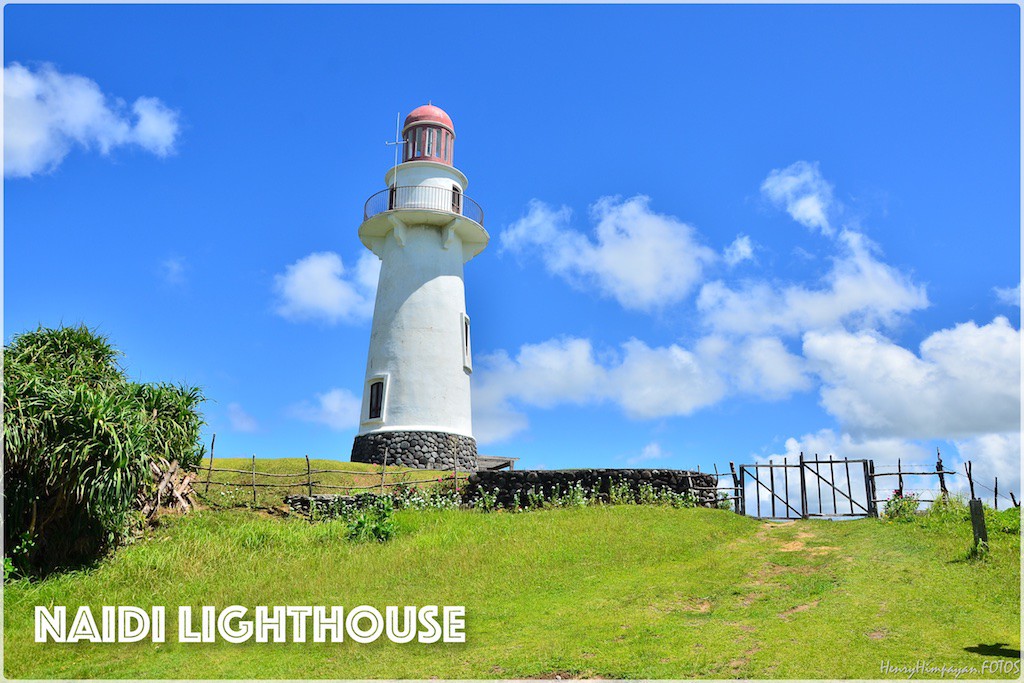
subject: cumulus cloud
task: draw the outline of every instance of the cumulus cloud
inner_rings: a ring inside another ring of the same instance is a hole
[[[994,288],[994,291],[997,298],[1002,304],[1009,306],[1020,307],[1021,298],[1020,293],[1020,283],[1016,287],[1008,288]]]
[[[290,321],[317,320],[333,324],[340,322],[354,323],[364,321],[372,316],[380,265],[379,258],[366,252],[360,256],[354,268],[346,269],[340,256],[333,252],[318,252],[309,255],[287,266],[284,273],[275,276],[274,289],[278,297],[276,312]]]
[[[785,168],[772,170],[761,185],[761,191],[764,196],[777,206],[785,209],[792,218],[806,227],[819,230],[825,235],[833,235],[834,229],[830,223],[829,214],[833,207],[833,188],[824,178],[820,172],[818,164],[804,161],[798,161]]]
[[[737,386],[742,392],[770,399],[780,399],[788,396],[795,392],[809,390],[812,386],[812,381],[807,372],[806,363],[803,358],[788,351],[782,341],[775,337],[753,337],[743,340],[738,346],[738,350],[729,364],[731,374]]]
[[[4,68],[4,177],[26,177],[55,170],[74,146],[98,150],[106,156],[116,147],[137,146],[160,157],[172,154],[179,132],[178,113],[154,97],[139,97],[129,108],[124,101],[106,95],[94,81],[80,75],[60,73],[52,64],[44,64],[34,69],[15,62]]]
[[[234,431],[247,433],[258,431],[258,424],[255,418],[246,412],[239,403],[234,402],[227,405],[227,414],[230,426]]]
[[[972,461],[972,476],[976,482],[976,495],[991,502],[992,494],[988,489],[994,488],[994,481],[998,476],[1000,493],[1006,497],[1009,491],[1014,491],[1019,502],[1022,497],[1020,473],[1021,453],[1021,435],[1018,431],[986,434],[955,442],[959,455],[955,465],[956,471],[963,472],[963,462]],[[966,488],[967,484],[964,477],[959,477],[961,488]],[[1008,504],[1003,499],[1000,506]]]
[[[753,245],[749,236],[745,235],[740,235],[723,251],[723,257],[727,265],[734,266],[744,261],[753,259]]]
[[[704,267],[716,259],[715,252],[700,243],[695,229],[673,217],[650,211],[648,197],[636,196],[625,200],[615,197],[604,197],[590,207],[591,218],[595,222],[594,239],[570,226],[571,212],[566,206],[556,210],[537,200],[531,201],[526,216],[514,223],[501,234],[502,248],[513,252],[537,254],[550,272],[581,288],[593,288],[629,309],[649,311],[679,302],[687,296],[701,280]]]
[[[864,326],[891,326],[909,312],[927,307],[928,301],[925,287],[914,283],[908,276],[877,258],[878,248],[863,234],[845,229],[837,236],[841,250],[819,288],[812,288],[797,284],[781,286],[764,281],[749,282],[737,288],[732,288],[719,279],[703,285],[696,304],[705,323],[718,332],[738,334],[798,334],[808,330],[836,328],[846,323]]]
[[[822,380],[822,406],[856,437],[953,438],[1020,430],[1020,333],[1001,316],[991,323],[980,327],[971,321],[934,333],[921,342],[919,356],[873,332],[807,332],[802,349],[809,363]]]
[[[481,443],[502,441],[528,428],[528,420],[520,408],[527,407],[549,408],[560,405],[591,405],[612,403],[628,417],[637,420],[689,415],[719,401],[732,392],[744,392],[768,398],[778,398],[810,387],[799,358],[788,352],[778,339],[758,338],[736,344],[721,338],[709,337],[699,340],[691,350],[676,344],[652,347],[637,339],[626,340],[619,349],[598,354],[589,339],[565,338],[524,345],[514,357],[504,351],[480,357],[473,380],[474,430]]]
[[[290,408],[289,413],[292,417],[306,421],[325,425],[334,430],[341,431],[354,428],[358,426],[362,400],[346,389],[335,388],[323,394],[317,394],[315,402],[304,401]]]

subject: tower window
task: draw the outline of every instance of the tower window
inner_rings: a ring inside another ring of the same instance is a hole
[[[380,419],[383,411],[384,389],[384,381],[381,379],[372,381],[370,385],[369,400],[368,419]]]
[[[471,348],[470,335],[470,318],[464,313],[461,314],[462,329],[463,351],[464,369],[469,372],[472,372]]]
[[[455,213],[461,213],[462,202],[462,198],[461,189],[457,186],[453,186],[452,191],[452,211]]]

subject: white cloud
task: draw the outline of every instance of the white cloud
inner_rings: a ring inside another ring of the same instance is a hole
[[[161,262],[160,267],[161,273],[164,279],[168,284],[177,285],[183,284],[185,280],[184,273],[185,275],[186,265],[184,259],[177,257],[170,257]]]
[[[932,334],[920,344],[920,357],[873,332],[808,332],[804,338],[803,353],[824,383],[821,392],[823,407],[855,436],[917,438],[961,438],[989,433],[1020,430],[1020,334],[1001,316],[989,324],[980,327],[971,321]]]
[[[740,234],[724,251],[723,256],[726,263],[730,266],[734,266],[744,261],[753,259],[753,245],[749,236]]]
[[[624,355],[620,364],[609,371],[606,390],[627,416],[638,419],[688,415],[703,407],[716,403],[726,395],[728,386],[723,378],[701,354],[700,344],[696,353],[674,344],[664,347],[650,347],[641,341],[633,339],[622,345]]]
[[[994,291],[998,300],[1004,305],[1011,306],[1020,307],[1021,303],[1020,282],[1016,287],[1008,288],[994,288]]]
[[[789,354],[778,339],[758,338],[736,344],[714,336],[697,341],[692,351],[675,344],[656,348],[634,338],[622,344],[618,351],[596,354],[590,340],[577,338],[556,339],[522,346],[514,358],[504,351],[480,357],[473,379],[474,431],[480,443],[492,443],[506,439],[528,428],[528,418],[519,410],[525,406],[548,408],[560,405],[591,405],[612,403],[630,418],[645,419],[688,415],[720,401],[731,392],[739,391],[775,399],[810,387],[799,357]]]
[[[234,402],[227,405],[227,415],[231,427],[234,431],[247,433],[258,431],[258,424],[255,418],[246,412],[239,403]]]
[[[44,64],[34,70],[15,62],[4,68],[4,177],[26,177],[55,170],[75,145],[88,149],[97,148],[104,156],[116,147],[135,145],[160,157],[172,154],[179,131],[178,113],[153,97],[139,97],[129,109],[123,101],[106,96],[94,81],[79,75],[60,73],[52,64]]]
[[[803,358],[788,351],[780,339],[773,337],[753,337],[744,340],[739,346],[735,360],[729,363],[734,380],[739,389],[747,393],[770,399],[781,399],[795,392],[808,390],[812,387],[812,382],[806,371],[806,364]]]
[[[975,495],[991,504],[993,496],[994,480],[998,476],[1001,496],[1008,496],[1009,492],[1013,491],[1019,503],[1022,497],[1020,473],[1021,457],[1021,436],[1019,430],[1010,432],[987,434],[955,442],[960,456],[954,464],[957,472],[964,472],[963,464],[970,459],[972,463],[972,476],[976,482]],[[961,488],[966,490],[967,484],[964,477],[958,477],[961,482]],[[1000,500],[1000,507],[1010,504],[1007,500]]]
[[[793,437],[786,439],[784,452],[758,457],[758,462],[765,462],[770,459],[788,458],[789,462],[796,462],[801,452],[808,460],[813,458],[826,459],[831,455],[837,458],[864,459],[873,459],[879,463],[895,465],[898,459],[905,463],[927,463],[931,457],[931,469],[934,469],[934,454],[927,448],[917,443],[897,438],[881,438],[857,440],[847,433],[836,434],[834,430],[826,428],[797,438]]]
[[[701,279],[705,265],[716,259],[716,254],[698,241],[695,229],[673,217],[651,212],[647,196],[636,196],[626,200],[610,197],[599,199],[590,209],[592,219],[596,222],[595,240],[569,226],[571,212],[566,206],[555,211],[539,200],[531,201],[527,215],[514,223],[501,234],[502,248],[516,252],[532,251],[538,254],[549,271],[580,287],[592,287],[616,300],[625,308],[648,311],[679,302],[689,294]]]
[[[912,282],[909,277],[876,258],[877,247],[861,233],[845,230],[837,237],[843,251],[824,278],[822,287],[813,289],[800,285],[779,286],[765,281],[754,281],[734,290],[718,279],[703,286],[697,300],[697,305],[705,323],[718,332],[738,334],[798,334],[807,330],[836,328],[844,323],[864,326],[893,325],[906,313],[927,307],[928,303],[925,288]]]
[[[293,417],[306,421],[325,425],[334,430],[341,431],[354,428],[358,426],[362,400],[346,389],[335,388],[323,394],[317,394],[315,403],[304,401],[290,408],[289,414]]]
[[[663,451],[659,443],[653,442],[646,445],[638,455],[627,458],[626,463],[632,465],[663,459],[669,457],[669,453]]]
[[[826,235],[832,235],[834,230],[830,223],[829,214],[833,207],[833,188],[823,177],[816,162],[797,161],[784,169],[773,169],[761,185],[762,194],[776,205],[785,209],[793,219],[806,227],[819,230]]]
[[[346,269],[340,256],[332,252],[320,252],[311,254],[286,267],[284,274],[276,274],[274,287],[279,299],[275,312],[291,321],[320,320],[332,324],[340,322],[360,322],[372,316],[380,263],[376,256],[365,253],[361,255],[354,269]]]

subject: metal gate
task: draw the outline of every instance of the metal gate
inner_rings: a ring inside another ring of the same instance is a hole
[[[740,465],[736,495],[736,512],[760,518],[793,519],[877,516],[873,483],[873,463],[866,459],[818,459],[808,460],[801,454],[797,463],[790,463],[786,457],[779,463]],[[753,484],[752,491],[748,491],[749,484]]]

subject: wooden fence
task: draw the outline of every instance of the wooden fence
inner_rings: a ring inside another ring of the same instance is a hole
[[[948,496],[947,477],[957,477],[960,473],[943,468],[941,454],[938,450],[935,470],[903,470],[901,458],[893,471],[876,471],[874,461],[869,459],[837,459],[830,455],[827,459],[807,459],[802,452],[795,463],[785,458],[779,464],[772,458],[766,463],[736,465],[730,462],[728,472],[719,473],[716,465],[714,472],[720,481],[718,491],[729,492],[721,498],[731,501],[736,513],[761,518],[786,519],[829,518],[879,516],[879,503],[884,504],[890,497],[879,494],[879,480],[895,477],[895,488],[891,489],[894,495],[914,494],[921,503],[932,503]],[[979,483],[973,476],[973,465],[969,460],[964,467],[971,499],[976,500],[975,485],[993,493],[993,507],[998,510],[1000,498],[997,477],[992,488]],[[939,496],[930,498],[917,495],[934,489],[905,489],[905,477],[937,477]],[[1009,504],[1020,506],[1013,492],[1009,492]],[[722,485],[721,480],[728,476],[731,485]],[[752,485],[753,501],[749,501]]]
[[[252,455],[250,469],[220,468],[214,467],[214,451],[216,434],[211,443],[209,465],[199,470],[198,475],[205,474],[205,480],[202,484],[204,496],[211,486],[252,488],[253,503],[257,503],[257,489],[262,488],[286,488],[303,487],[311,498],[315,492],[336,492],[353,494],[378,490],[382,495],[388,488],[403,485],[415,485],[440,482],[447,479],[458,489],[459,481],[467,479],[470,473],[453,470],[439,471],[428,478],[423,476],[428,471],[414,469],[390,470],[382,464],[379,471],[379,482],[369,484],[354,484],[348,485],[330,484],[315,478],[315,475],[354,475],[365,479],[378,474],[372,470],[313,469],[308,453],[305,457],[305,470],[292,473],[275,473],[259,471],[256,466],[257,462],[256,456]],[[213,472],[249,475],[247,482],[231,482],[213,481]],[[413,474],[420,478],[408,478]]]

